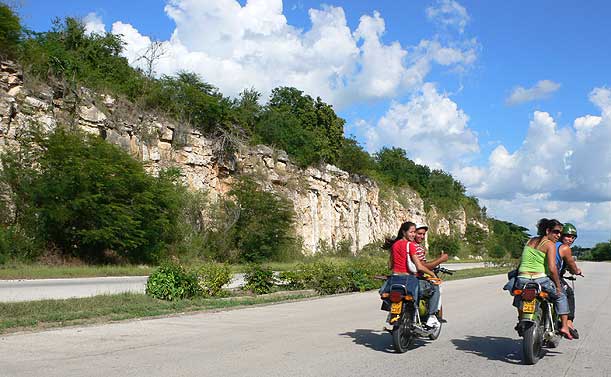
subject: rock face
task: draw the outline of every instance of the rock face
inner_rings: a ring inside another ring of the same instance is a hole
[[[193,190],[206,190],[212,199],[225,195],[237,175],[246,174],[254,176],[266,189],[284,195],[293,203],[296,214],[296,232],[302,237],[306,250],[315,253],[323,242],[332,247],[348,239],[355,251],[367,244],[395,233],[403,221],[434,222],[433,232],[444,234],[464,234],[467,222],[464,210],[458,211],[449,218],[442,218],[433,208],[427,217],[422,200],[416,192],[406,189],[396,192],[381,192],[376,183],[364,177],[352,175],[331,165],[322,167],[302,169],[291,163],[286,153],[262,145],[254,147],[241,146],[233,156],[224,156],[222,145],[185,126],[152,114],[139,112],[129,103],[104,95],[99,95],[84,88],[75,93],[59,87],[55,88],[39,84],[35,87],[26,83],[17,66],[9,62],[1,62],[0,70],[0,151],[15,142],[15,136],[36,125],[50,131],[59,125],[67,125],[100,136],[124,149],[143,162],[150,173],[155,174],[164,168],[175,166],[181,169],[184,182]]]

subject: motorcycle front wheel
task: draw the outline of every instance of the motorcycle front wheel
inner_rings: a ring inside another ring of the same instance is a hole
[[[540,326],[536,323],[530,323],[528,327],[524,330],[523,339],[523,357],[524,363],[528,365],[532,365],[536,364],[539,360],[541,356],[543,340],[543,332]]]
[[[392,332],[393,340],[393,344],[396,352],[401,353],[405,353],[413,343],[415,336],[411,331],[410,327],[411,323],[411,314],[407,311],[403,313],[403,314],[398,323],[394,327]]]

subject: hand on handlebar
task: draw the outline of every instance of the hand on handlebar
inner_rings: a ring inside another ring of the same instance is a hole
[[[440,278],[436,277],[431,277],[427,279],[430,282],[435,285],[439,285],[443,282],[442,281]]]

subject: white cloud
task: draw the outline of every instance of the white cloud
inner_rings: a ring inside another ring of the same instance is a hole
[[[166,14],[177,24],[169,41],[164,41],[165,54],[154,69],[160,74],[172,74],[180,70],[188,70],[200,74],[204,80],[217,86],[224,94],[234,96],[245,88],[253,87],[262,92],[265,99],[274,87],[293,86],[337,106],[342,106],[361,101],[387,98],[419,88],[435,64],[460,71],[473,64],[477,55],[478,41],[472,40],[443,44],[435,40],[435,36],[414,46],[403,46],[398,42],[384,43],[383,38],[387,27],[379,12],[360,16],[359,24],[354,31],[348,26],[343,8],[330,6],[308,10],[311,26],[308,30],[299,29],[289,24],[284,14],[281,0],[250,0],[243,6],[236,0],[221,0],[213,2],[204,2],[193,0],[171,0],[165,7]],[[125,54],[133,65],[142,64],[136,60],[148,46],[150,39],[128,24],[114,22],[113,31],[124,35],[127,43]]]
[[[83,18],[83,22],[85,26],[85,30],[86,34],[105,34],[106,30],[105,29],[105,25],[102,20],[100,16],[98,16],[95,12],[91,12]]]
[[[569,221],[587,230],[590,238],[587,244],[603,241],[611,235],[611,89],[597,88],[590,93],[589,99],[602,110],[600,115],[587,115],[576,119],[572,127],[560,128],[548,113],[538,111],[534,112],[526,138],[519,149],[511,153],[501,144],[491,153],[487,168],[463,168],[456,175],[460,177],[460,172],[473,179],[466,184],[469,192],[479,197],[482,203],[488,207],[490,215],[532,227],[540,217],[555,217],[562,221]]]
[[[406,150],[409,157],[418,163],[427,165],[433,168],[444,168],[453,167],[457,161],[479,151],[477,137],[467,126],[469,118],[447,95],[439,94],[433,84],[426,83],[419,92],[415,93],[406,104],[393,103],[388,111],[377,123],[375,127],[371,127],[367,133],[367,149],[371,151],[377,150],[383,146],[391,146],[400,147]]]
[[[509,105],[514,105],[535,100],[548,98],[551,94],[559,89],[561,85],[552,81],[548,80],[542,80],[538,82],[531,88],[526,88],[518,86],[512,91],[511,95],[507,98],[506,103]]]
[[[463,33],[466,26],[470,19],[470,18],[465,8],[457,2],[453,0],[437,0],[433,6],[427,8],[426,11],[427,18],[437,24],[443,27],[454,27],[461,33]]]

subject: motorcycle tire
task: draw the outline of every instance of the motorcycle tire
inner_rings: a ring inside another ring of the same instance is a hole
[[[532,323],[527,327],[525,328],[523,336],[523,359],[524,363],[528,365],[532,365],[536,364],[539,360],[541,356],[542,352],[543,338],[543,333],[541,327],[536,323]]]
[[[415,334],[412,333],[410,327],[411,321],[409,313],[404,313],[404,314],[399,321],[394,327],[392,332],[394,349],[398,353],[404,353],[408,351],[412,344],[415,338]]]

